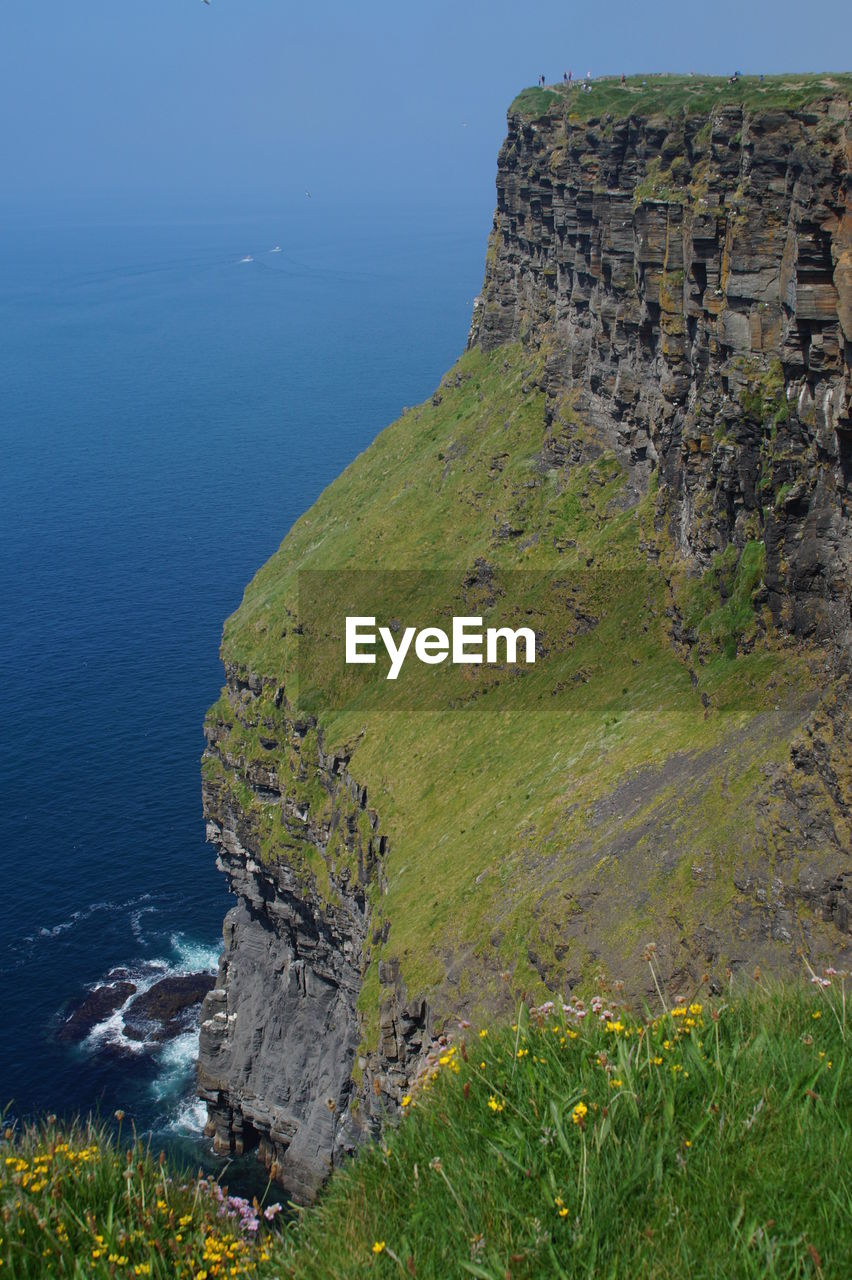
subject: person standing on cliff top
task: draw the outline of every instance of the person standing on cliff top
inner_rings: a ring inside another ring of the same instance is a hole
[[[621,79],[621,83],[623,87],[626,83],[626,78],[625,73],[622,72]]]

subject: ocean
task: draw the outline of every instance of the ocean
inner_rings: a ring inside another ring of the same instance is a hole
[[[487,211],[351,210],[307,200],[301,206],[249,216],[0,216],[0,582],[2,881],[0,900],[0,1105],[11,1116],[125,1111],[140,1130],[197,1155],[204,1115],[191,1090],[198,1031],[190,1030],[154,1050],[127,1039],[118,1014],[101,1019],[80,1044],[62,1044],[56,1034],[65,1013],[116,968],[143,989],[162,975],[215,969],[229,897],[203,833],[199,769],[203,715],[223,683],[217,648],[223,620],[239,604],[244,586],[319,492],[404,406],[425,399],[462,349],[483,266]]]

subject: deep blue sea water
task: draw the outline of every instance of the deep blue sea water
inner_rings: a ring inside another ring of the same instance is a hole
[[[481,282],[486,225],[483,213],[352,212],[308,202],[294,209],[238,219],[0,217],[0,815],[0,1108],[11,1101],[13,1114],[125,1109],[143,1130],[193,1137],[200,1119],[191,1091],[195,1038],[190,1032],[157,1054],[117,1052],[114,1020],[76,1049],[56,1043],[60,1012],[117,965],[140,977],[215,966],[228,896],[202,832],[199,765],[202,717],[222,684],[217,648],[223,619],[238,605],[246,583],[317,494],[402,408],[426,397],[463,347],[473,297]]]

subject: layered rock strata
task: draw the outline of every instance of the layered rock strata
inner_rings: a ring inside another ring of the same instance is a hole
[[[483,290],[475,306],[469,341],[489,349],[516,338],[545,351],[550,445],[554,458],[581,455],[584,440],[615,449],[641,491],[654,469],[665,488],[669,529],[682,555],[702,566],[714,553],[757,536],[766,542],[768,598],[777,623],[801,636],[831,637],[840,650],[849,650],[852,566],[852,123],[848,99],[838,96],[799,111],[752,112],[739,106],[722,106],[710,117],[602,119],[574,125],[566,109],[555,107],[537,121],[513,115],[498,161],[497,202]]]

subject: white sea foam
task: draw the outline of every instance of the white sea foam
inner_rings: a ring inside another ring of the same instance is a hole
[[[179,1105],[165,1127],[169,1131],[177,1133],[201,1134],[207,1122],[207,1111],[206,1104],[196,1097],[186,1097]]]
[[[122,1014],[129,1004],[129,1000],[108,1017],[93,1027],[83,1042],[83,1047],[93,1052],[102,1051],[108,1048],[119,1048],[124,1052],[140,1055],[147,1049],[143,1042],[133,1040],[125,1035]]]
[[[141,925],[142,917],[149,914],[156,914],[159,908],[153,905],[148,905],[131,912],[130,919],[130,925],[134,938],[143,946],[146,941],[145,935]]]
[[[51,927],[41,927],[38,931],[38,937],[49,938],[57,937],[89,919],[97,913],[102,911],[117,912],[138,908],[140,904],[150,902],[152,896],[149,892],[122,903],[99,900],[91,903],[85,908],[75,911],[66,919]],[[147,910],[157,910],[152,907]]]
[[[198,1054],[199,1032],[197,1028],[184,1032],[162,1046],[157,1056],[160,1069],[158,1076],[152,1086],[153,1094],[160,1099],[173,1099],[176,1095],[184,1092],[191,1075]]]
[[[170,935],[170,944],[174,954],[173,969],[177,974],[206,972],[213,973],[217,972],[222,946],[221,942],[210,945],[188,939],[181,931]]]
[[[89,918],[98,911],[107,910],[118,910],[117,904],[109,902],[98,902],[90,904],[86,909],[76,911],[65,920],[51,927],[41,927],[38,932],[39,936],[43,938],[57,937],[73,928],[79,923]]]
[[[196,1097],[192,1088],[196,1061],[198,1053],[199,1034],[197,1028],[182,1034],[163,1046],[158,1055],[159,1074],[150,1087],[154,1098],[166,1108],[167,1118],[162,1125],[165,1130],[173,1133],[200,1134],[207,1121],[206,1105]]]

